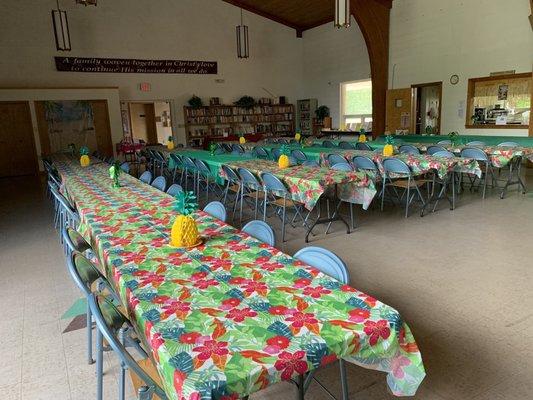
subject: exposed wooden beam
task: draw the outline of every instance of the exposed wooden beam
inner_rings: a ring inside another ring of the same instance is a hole
[[[292,23],[286,19],[280,16],[271,14],[257,9],[254,7],[244,3],[238,0],[223,0],[223,1],[243,9],[258,15],[274,21],[294,29],[297,31],[303,31],[302,27],[299,26]]]

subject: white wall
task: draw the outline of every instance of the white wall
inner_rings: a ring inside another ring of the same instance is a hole
[[[209,97],[216,96],[229,103],[246,94],[255,97],[270,96],[261,88],[265,88],[276,95],[285,95],[291,103],[301,97],[302,77],[302,39],[297,39],[295,30],[244,11],[244,21],[249,27],[251,58],[241,61],[236,57],[235,28],[240,18],[239,8],[219,0],[123,0],[99,1],[97,7],[76,5],[73,0],[61,0],[61,7],[67,10],[72,44],[71,53],[62,53],[55,50],[50,12],[55,6],[55,0],[2,0],[2,12],[0,16],[0,86],[22,86],[26,87],[47,86],[118,86],[122,100],[149,100],[168,99],[173,101],[174,128],[183,123],[182,107],[194,93],[208,102]],[[56,71],[53,58],[57,55],[68,55],[84,57],[201,60],[218,61],[218,75],[74,73]],[[140,82],[150,82],[152,89],[150,93],[141,92],[138,88]],[[184,142],[184,129],[176,129],[179,141]],[[224,79],[226,83],[215,83],[215,79]]]
[[[499,130],[465,129],[465,116],[458,116],[459,102],[466,101],[468,79],[486,76],[495,71],[514,70],[518,72],[528,72],[532,71],[533,55],[533,34],[528,17],[531,13],[528,0],[508,0],[504,1],[488,0],[395,0],[391,11],[389,87],[399,88],[408,87],[412,84],[443,81],[442,116],[441,132],[445,134],[451,131],[472,134],[503,135],[514,135],[527,136],[527,129],[503,129]],[[450,84],[449,79],[454,73],[460,76],[460,82],[455,86]],[[395,79],[392,83],[392,67],[396,64]]]
[[[304,85],[303,89],[305,98],[317,98],[319,105],[327,105],[330,109],[334,127],[338,127],[340,118],[340,83],[343,82],[370,78],[370,63],[365,41],[357,24],[353,18],[350,28],[335,29],[332,22],[307,31],[303,32],[303,79]]]

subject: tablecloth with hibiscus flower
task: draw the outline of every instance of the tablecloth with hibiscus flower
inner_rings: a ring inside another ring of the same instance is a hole
[[[480,177],[482,172],[477,161],[473,159],[458,157],[437,157],[433,155],[425,154],[416,155],[414,154],[405,154],[399,153],[392,156],[405,162],[410,168],[414,176],[424,175],[435,170],[440,179],[444,179],[448,173],[454,171],[467,173],[476,175]],[[383,156],[382,151],[348,150],[334,152],[344,157],[350,163],[354,156],[361,155],[371,158],[377,165],[382,175],[384,171],[383,162],[387,157]],[[321,153],[321,165],[328,165],[327,157],[330,153]],[[396,174],[391,177],[397,177]]]
[[[308,210],[312,210],[323,193],[330,187],[337,187],[339,199],[362,205],[364,209],[367,209],[376,193],[374,182],[369,175],[362,171],[337,171],[329,168],[297,165],[286,168],[279,168],[278,162],[269,160],[255,159],[250,160],[226,163],[231,169],[246,168],[258,177],[263,172],[269,172],[273,174],[286,184],[293,200],[302,203]],[[222,168],[219,174],[224,175]]]
[[[395,395],[414,395],[425,375],[422,359],[410,329],[397,311],[372,297],[338,281],[200,211],[193,214],[205,244],[191,249],[174,248],[168,245],[171,226],[176,216],[175,199],[125,174],[120,176],[121,187],[113,188],[106,166],[101,164],[83,168],[76,162],[61,157],[54,161],[64,184],[81,217],[82,232],[89,239],[110,279],[114,284],[142,340],[151,352],[169,399],[234,399],[262,389],[269,385],[324,366],[341,357],[365,367],[387,372],[387,383]]]

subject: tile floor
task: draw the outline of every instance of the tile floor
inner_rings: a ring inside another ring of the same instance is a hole
[[[440,211],[422,218],[414,215],[404,220],[400,210],[388,208],[383,214],[375,209],[364,214],[358,210],[358,229],[350,235],[343,234],[339,225],[328,237],[320,235],[313,239],[316,244],[333,250],[343,258],[349,266],[352,285],[397,308],[411,327],[422,352],[428,374],[415,398],[426,400],[503,400],[533,399],[533,251],[530,246],[533,229],[533,192],[522,196],[512,191],[504,201],[493,195],[483,202],[477,194],[463,196],[454,212],[447,211],[443,203]],[[56,233],[53,228],[51,206],[44,198],[37,180],[30,178],[0,179],[0,282],[2,362],[0,366],[0,399],[5,400],[78,400],[95,398],[94,365],[87,365],[85,357],[85,330],[61,334],[71,320],[60,320],[61,314],[81,295],[68,276]],[[349,365],[350,398],[361,400],[393,399],[387,390],[384,374]],[[112,354],[106,354],[105,399],[117,399],[117,362]],[[295,395],[294,386],[284,383],[254,395],[252,399],[288,399]],[[303,232],[289,229],[285,252],[292,253],[303,246]],[[333,365],[320,373],[320,378],[339,394],[338,370]],[[315,385],[306,399],[327,399]],[[128,386],[128,398],[135,398]]]

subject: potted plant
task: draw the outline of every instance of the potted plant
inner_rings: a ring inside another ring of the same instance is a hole
[[[248,109],[252,108],[255,104],[255,100],[252,97],[245,95],[235,102],[234,103],[236,106],[241,107]]]
[[[199,108],[203,106],[203,103],[200,97],[193,95],[188,101],[189,106],[193,107],[194,108]]]
[[[322,121],[324,128],[328,128],[331,129],[332,122],[331,124],[330,110],[328,106],[322,105],[315,110],[315,114],[318,121]]]

